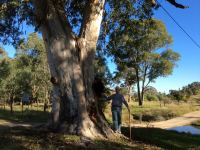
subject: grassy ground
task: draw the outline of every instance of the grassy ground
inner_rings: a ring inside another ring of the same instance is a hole
[[[88,142],[82,139],[79,136],[62,134],[60,133],[52,133],[46,130],[17,127],[13,128],[7,128],[0,125],[0,150],[22,150],[26,149],[41,150],[46,149],[50,150],[59,149],[59,150],[66,149],[127,149],[137,149],[135,150],[146,149],[152,150],[161,149],[170,149],[174,150],[178,149],[183,150],[185,149],[198,150],[200,149],[200,136],[181,133],[153,128],[132,128],[132,135],[133,141],[131,142],[125,139],[105,140],[97,140]],[[135,102],[129,104],[131,108],[131,114],[140,116],[141,115],[151,114],[151,116],[165,116],[170,117],[182,115],[182,114],[200,109],[198,103],[183,103],[179,104],[173,103],[160,107],[160,104],[157,102],[145,102],[143,107],[139,107],[137,103]],[[15,113],[11,114],[9,108],[4,109],[0,109],[0,119],[4,119],[12,121],[36,123],[47,122],[49,114],[48,112],[44,113],[42,107],[32,107],[25,106],[22,114],[21,106],[14,106],[14,112]],[[129,116],[128,111],[123,107],[123,123],[128,125]],[[105,111],[106,116],[111,123],[111,116],[110,105],[108,105]],[[121,132],[129,138],[129,128],[123,128]],[[139,121],[132,119],[132,124]],[[200,125],[200,121],[194,123]]]
[[[180,133],[173,131],[169,131],[161,129],[153,128],[134,128],[132,129],[133,139],[134,139],[141,142],[154,144],[161,147],[165,149],[176,150],[199,150],[200,148],[200,135],[193,135],[184,133]],[[129,135],[129,129],[127,128],[123,128],[122,130],[125,135]]]
[[[105,149],[112,150],[119,150],[123,149],[130,150],[128,149],[141,150],[149,150],[153,149],[156,150],[160,150],[161,148],[147,144],[146,144],[139,142],[130,142],[129,140],[120,138],[119,139],[111,140],[99,140],[89,141],[82,138],[78,136],[72,135],[61,134],[51,133],[47,131],[43,130],[39,130],[26,128],[21,128],[14,127],[16,128],[4,128],[4,130],[0,130],[0,149],[3,150],[61,150],[92,149],[96,149],[101,150]]]
[[[200,110],[200,108],[199,104],[195,102],[191,103],[183,103],[177,104],[179,103],[174,103],[166,104],[164,107],[163,104],[160,108],[160,103],[158,102],[152,101],[154,102],[145,102],[143,106],[142,107],[138,106],[138,104],[137,102],[133,102],[129,103],[129,105],[131,109],[131,122],[133,123],[137,123],[141,121],[151,122],[156,121],[160,121],[170,119],[175,117],[180,116],[186,113],[198,110]],[[129,123],[129,114],[126,108],[123,105],[123,113],[122,117],[124,125]],[[110,106],[111,108],[110,104],[106,107],[105,112],[105,114],[108,121],[111,122],[112,122],[112,116]]]
[[[59,133],[52,133],[46,130],[33,129],[29,128],[16,127],[14,128],[3,128],[3,130],[0,130],[0,149],[3,150],[60,150],[89,149],[96,149],[101,150],[105,149],[112,150],[119,150],[123,149],[130,150],[128,149],[141,150],[159,150],[163,149],[178,150],[200,150],[200,136],[196,136],[188,134],[173,132],[175,131],[169,131],[160,129],[152,128],[132,128],[132,137],[133,141],[126,139],[122,138],[118,138],[111,140],[101,140],[97,139],[93,141],[88,140],[75,135],[70,135]],[[124,135],[129,136],[129,128],[122,128],[122,132]]]
[[[192,111],[200,110],[199,99],[200,99],[200,95],[195,95],[197,96],[192,97],[188,103],[179,103],[181,104],[174,103],[170,103],[160,107],[160,103],[155,101],[151,102],[145,101],[143,106],[142,107],[138,106],[138,102],[133,102],[129,103],[129,105],[131,109],[131,122],[133,123],[137,123],[141,121],[145,121],[149,122],[165,120],[173,118]],[[49,109],[45,114],[43,110],[43,105],[39,105],[38,107],[35,105],[32,107],[25,105],[23,109],[23,114],[20,105],[15,105],[13,108],[14,112],[12,115],[10,112],[10,108],[7,106],[5,110],[1,106],[0,109],[0,118],[14,121],[23,122],[30,122],[34,123],[47,122],[47,121],[49,114]],[[124,124],[128,124],[129,122],[129,114],[126,108],[124,106],[123,108],[123,112],[122,119]],[[112,122],[112,116],[110,106],[111,108],[110,104],[106,106],[105,113],[107,119],[111,124]]]
[[[47,122],[49,114],[48,110],[47,112],[45,112],[43,111],[42,106],[36,107],[35,104],[32,108],[25,105],[22,112],[21,106],[19,105],[15,105],[13,108],[13,113],[10,112],[10,108],[7,106],[6,105],[5,110],[2,106],[0,109],[0,119],[4,119],[10,121],[18,122],[35,123],[40,123]]]

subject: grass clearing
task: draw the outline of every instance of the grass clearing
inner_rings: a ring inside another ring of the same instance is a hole
[[[165,149],[180,150],[199,150],[200,148],[200,135],[194,135],[183,133],[179,133],[175,131],[171,131],[155,128],[133,128],[132,131],[133,139],[139,141],[146,143],[154,144],[157,146],[159,146]],[[128,136],[129,134],[129,129],[127,128],[122,128],[122,132],[126,135]]]
[[[32,108],[27,106],[24,106],[24,110],[22,113],[21,106],[19,105],[14,105],[13,109],[13,113],[10,112],[10,109],[7,105],[4,110],[4,108],[0,108],[0,119],[3,119],[16,122],[37,123],[42,123],[47,122],[49,114],[49,112],[45,112],[43,111],[41,106],[39,107],[33,106]]]
[[[126,139],[101,140],[97,140],[89,142],[83,142],[80,136],[73,135],[69,135],[61,133],[52,133],[44,129],[43,130],[31,128],[20,127],[8,128],[0,126],[0,150],[13,150],[18,149],[23,150],[27,149],[36,150],[49,150],[60,149],[58,150],[67,149],[103,149],[116,150],[120,149],[151,150],[170,149],[177,150],[175,149],[185,150],[183,149],[200,150],[200,136],[183,133],[178,133],[174,131],[169,131],[160,129],[152,128],[132,128],[132,134],[133,140],[132,142]],[[162,119],[168,119],[172,117],[179,116],[186,113],[193,111],[200,110],[198,101],[190,103],[171,103],[164,106],[160,107],[160,102],[153,102],[145,102],[143,106],[139,107],[137,102],[132,102],[128,105],[130,105],[132,117],[135,115],[136,117],[141,115],[147,117],[146,121],[156,121],[157,120],[162,117]],[[32,108],[24,105],[24,110],[22,114],[21,105],[15,105],[13,108],[14,111],[11,115],[9,106],[4,111],[3,106],[0,110],[0,118],[5,119],[11,121],[21,122],[40,123],[47,122],[49,114],[49,112],[44,113],[42,105],[38,107],[34,106]],[[129,114],[126,108],[123,107],[122,121],[124,125],[129,125]],[[108,121],[112,124],[112,118],[110,104],[105,108],[105,114]],[[129,128],[123,128],[121,132],[129,138]],[[132,123],[136,123],[140,120],[132,119]],[[200,121],[198,121],[193,123],[200,126]],[[199,98],[195,97],[196,101]],[[155,117],[159,117],[156,120]]]
[[[183,115],[184,114],[194,111],[200,110],[200,106],[195,102],[191,103],[187,103],[183,102],[178,104],[179,103],[174,102],[167,104],[164,106],[160,107],[160,103],[157,101],[150,101],[152,102],[146,101],[142,107],[140,106],[138,106],[138,102],[130,102],[129,105],[131,109],[131,122],[133,123],[137,123],[141,121],[150,122],[166,120]],[[128,124],[129,122],[129,114],[125,106],[123,106],[122,119],[124,124]],[[112,104],[108,104],[105,110],[105,115],[108,121],[112,123],[111,105]]]
[[[139,142],[130,142],[129,140],[122,138],[117,138],[114,140],[103,140],[97,139],[93,141],[84,141],[80,136],[63,134],[61,133],[53,133],[43,130],[34,129],[21,127],[16,127],[14,128],[5,128],[4,130],[0,130],[0,146],[1,150],[25,150],[29,149],[34,150],[67,150],[89,149],[93,150],[95,149],[100,150],[104,149],[113,150],[119,150],[123,149],[130,150],[132,149],[137,150],[150,150],[152,149],[157,150],[161,150],[161,148],[147,144],[146,144]]]
[[[45,149],[52,150],[63,150],[68,149],[66,150],[83,149],[94,149],[101,150],[99,149],[118,150],[124,149],[129,150],[133,149],[136,150],[160,150],[164,149],[183,150],[196,150],[200,149],[200,136],[183,133],[178,133],[174,131],[169,131],[160,129],[152,128],[132,128],[132,137],[133,141],[123,138],[116,138],[111,140],[105,139],[106,140],[98,139],[92,141],[88,141],[81,137],[76,135],[69,135],[62,133],[52,133],[46,130],[42,129],[29,128],[21,127],[8,128],[4,127],[4,129],[0,131],[0,146],[1,150],[17,150],[15,149],[25,150],[29,149],[34,150],[47,150]],[[129,135],[129,128],[122,128],[122,133],[128,137]]]

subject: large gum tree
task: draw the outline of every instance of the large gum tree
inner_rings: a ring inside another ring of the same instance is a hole
[[[88,137],[107,136],[111,135],[112,131],[102,116],[98,112],[94,105],[96,103],[94,99],[91,87],[94,75],[93,66],[93,62],[102,19],[102,16],[105,9],[105,0],[0,0],[0,42],[7,43],[11,43],[15,45],[19,44],[22,31],[24,30],[26,25],[30,25],[32,26],[41,33],[45,44],[51,75],[57,78],[59,82],[58,86],[62,94],[57,93],[57,95],[61,100],[60,115],[63,119],[61,124],[64,124],[65,130],[70,133],[83,135]],[[145,3],[155,4],[155,0],[140,0]],[[136,0],[130,0],[129,2],[134,3]]]

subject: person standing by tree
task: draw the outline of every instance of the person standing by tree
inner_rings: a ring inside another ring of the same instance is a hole
[[[106,99],[108,100],[112,100],[111,109],[112,113],[113,127],[115,132],[120,133],[121,133],[121,121],[122,107],[122,103],[123,105],[124,103],[127,108],[130,114],[130,110],[128,104],[125,99],[123,95],[120,92],[120,88],[118,86],[115,88],[115,92],[117,92]]]

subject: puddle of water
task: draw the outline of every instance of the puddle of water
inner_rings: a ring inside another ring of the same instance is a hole
[[[176,131],[179,132],[183,132],[192,134],[196,135],[200,135],[200,129],[192,126],[178,126],[180,127],[169,128],[168,130]]]

